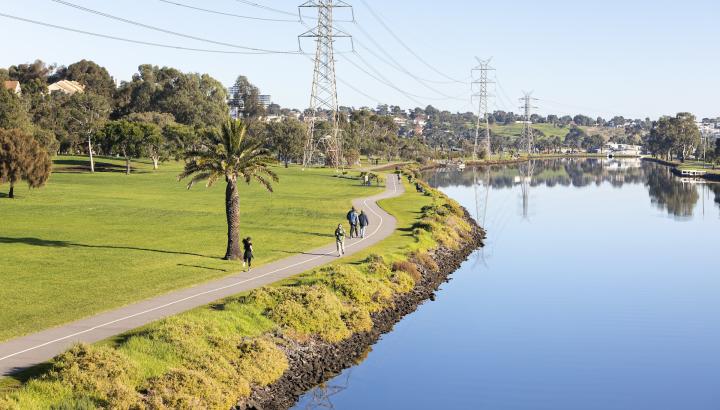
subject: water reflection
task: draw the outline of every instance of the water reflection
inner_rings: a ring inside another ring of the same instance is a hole
[[[720,280],[713,263],[719,227],[720,184],[695,184],[675,178],[666,167],[637,160],[541,160],[506,166],[428,172],[426,178],[468,209],[487,230],[486,246],[461,266],[432,300],[401,321],[373,347],[372,354],[352,369],[352,385],[348,370],[319,389],[305,395],[295,408],[377,409],[598,410],[616,409],[717,410],[720,406],[717,384],[720,365]]]
[[[531,188],[542,186],[551,188],[557,186],[582,188],[593,185],[598,186],[604,183],[620,188],[627,184],[637,185],[642,184],[646,186],[652,203],[658,208],[679,219],[691,218],[701,197],[699,189],[708,190],[715,194],[715,203],[720,205],[720,184],[701,184],[675,177],[668,167],[636,159],[555,159],[553,160],[535,160],[511,165],[483,167],[464,172],[453,169],[439,169],[427,172],[425,176],[432,185],[440,187],[456,186],[475,187],[475,189],[490,188],[494,190],[509,189],[519,186],[521,193],[521,206],[523,218],[527,219],[530,211]],[[476,216],[480,216],[480,209],[487,209],[478,202]],[[484,216],[477,219],[484,223]]]
[[[352,369],[348,369],[329,382],[313,388],[309,393],[305,395],[301,401],[295,408],[298,408],[304,404],[304,410],[327,409],[334,409],[335,405],[333,404],[332,397],[349,388],[352,373]]]

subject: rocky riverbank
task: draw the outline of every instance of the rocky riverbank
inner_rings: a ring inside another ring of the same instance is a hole
[[[266,387],[254,389],[249,397],[236,405],[235,410],[264,410],[287,409],[293,406],[301,395],[316,386],[332,378],[343,370],[354,365],[363,358],[369,347],[378,341],[382,334],[390,332],[403,317],[413,312],[425,301],[434,299],[434,294],[442,283],[447,280],[449,275],[456,271],[472,252],[483,245],[485,233],[465,210],[465,219],[473,228],[458,249],[440,246],[430,253],[440,269],[431,270],[421,263],[417,263],[422,278],[412,291],[395,297],[393,307],[372,314],[373,328],[367,332],[357,333],[338,343],[328,343],[317,338],[301,343],[286,337],[282,338],[284,352],[288,359],[289,367],[280,379]]]

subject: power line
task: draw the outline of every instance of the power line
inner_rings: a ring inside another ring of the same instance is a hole
[[[47,27],[86,35],[130,43],[150,46],[180,50],[208,53],[223,54],[259,55],[268,54],[274,54],[267,52],[239,51],[219,50],[205,49],[171,45],[167,44],[130,39],[81,30],[25,18],[6,14],[0,12],[0,17],[4,17],[10,19]]]
[[[461,81],[451,77],[445,74],[430,64],[420,56],[395,34],[392,30],[384,21],[369,5],[366,0],[361,0],[364,5],[370,12],[373,16],[391,35],[395,40],[399,43],[411,54],[423,64],[430,69],[445,78],[453,82],[464,84],[467,82]]]
[[[447,84],[456,84],[456,81],[441,81],[426,79],[416,75],[410,72],[401,64],[377,41],[356,21],[355,25],[361,32],[367,38],[387,57],[387,60],[379,56],[368,48],[363,46],[365,48],[376,56],[379,60],[392,67],[412,77],[422,83]]]
[[[242,19],[253,20],[265,21],[272,22],[285,22],[296,23],[300,20],[296,19],[279,19],[248,16],[231,13],[208,9],[203,8],[181,3],[175,1],[165,0],[157,0],[167,4],[212,14]]]
[[[424,86],[430,90],[442,96],[443,97],[428,97],[412,94],[413,95],[418,98],[440,101],[445,100],[449,100],[464,101],[467,99],[459,97],[467,95],[465,93],[455,96],[448,95],[432,87],[427,85],[416,79],[419,84]],[[354,53],[365,65],[369,67],[380,76],[388,82],[391,82],[387,78],[372,66],[356,51]],[[358,43],[361,47],[367,50],[372,54],[376,56],[371,50],[364,46],[360,43]],[[406,72],[411,78],[415,79],[416,78]]]
[[[352,60],[347,58],[345,60],[367,75],[379,82],[397,91],[418,104],[423,105],[424,103],[417,99],[434,100],[446,100],[446,98],[430,97],[423,96],[408,92],[400,88],[386,77],[378,70],[368,63],[361,55],[356,52],[355,55],[361,62],[373,72],[372,74]]]
[[[508,94],[502,85],[496,73],[495,78],[495,82],[498,88],[500,89],[501,93],[499,96],[502,100],[504,97],[504,102],[503,100],[502,104],[509,108],[511,110],[513,110],[509,107],[513,107],[513,100]]]
[[[399,88],[393,84],[386,81],[377,76],[361,66],[352,60],[348,58],[344,57],[343,59],[368,76],[385,85],[397,91],[420,106],[424,104],[412,95]]]
[[[382,101],[374,97],[361,90],[339,76],[336,76],[337,81],[341,83],[359,94],[381,105]],[[314,59],[305,53],[304,55],[310,62],[314,62]]]
[[[541,101],[548,103],[575,109],[593,111],[597,113],[602,113],[609,114],[615,116],[622,116],[621,114],[612,111],[595,108],[572,105],[554,101],[545,99],[541,99]]]
[[[428,85],[425,80],[415,75],[406,69],[401,65],[388,53],[381,49],[393,63],[390,62],[381,56],[373,50],[362,43],[355,39],[355,43],[370,53],[382,62],[398,71],[407,75],[424,87],[433,92],[444,97],[449,100],[453,100],[464,101],[465,99],[459,96],[452,96],[445,93],[432,86]],[[371,41],[375,41],[372,38]],[[466,95],[464,93],[460,95]],[[376,43],[377,46],[380,46]]]
[[[244,46],[212,40],[185,34],[169,30],[153,26],[116,16],[106,13],[91,9],[69,2],[62,0],[50,0],[50,1],[86,12],[125,23],[151,30],[198,41],[219,45],[264,53],[285,54],[298,54],[298,51],[287,51],[271,50]]]
[[[243,0],[234,0],[237,2],[248,5],[254,7],[270,11],[281,14],[293,16],[297,15],[294,13],[272,8],[268,6],[263,5],[249,1]]]

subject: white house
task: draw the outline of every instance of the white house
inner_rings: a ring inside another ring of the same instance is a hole
[[[85,88],[86,87],[75,81],[62,80],[48,86],[48,92],[51,93],[57,91],[70,95],[77,93],[84,93]]]

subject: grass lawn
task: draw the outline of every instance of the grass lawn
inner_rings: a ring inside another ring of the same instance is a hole
[[[284,357],[267,336],[281,328],[304,339],[302,332],[318,335],[324,339],[350,336],[341,332],[347,327],[350,331],[366,331],[372,324],[368,314],[393,304],[391,295],[412,290],[413,279],[406,273],[374,268],[367,255],[378,254],[388,263],[406,260],[410,252],[425,250],[437,246],[436,235],[446,235],[459,227],[453,214],[430,221],[420,208],[431,204],[435,210],[447,201],[419,194],[405,181],[406,192],[401,196],[381,201],[381,206],[397,218],[399,227],[394,234],[362,253],[341,259],[338,263],[316,269],[258,290],[243,293],[142,327],[90,347],[83,361],[90,361],[92,368],[114,368],[122,375],[108,384],[105,373],[88,370],[85,377],[93,382],[91,389],[101,389],[118,384],[129,387],[127,391],[146,390],[147,384],[158,383],[169,389],[185,389],[189,387],[164,384],[163,376],[188,368],[201,373],[202,381],[219,382],[228,386],[228,391],[204,393],[204,385],[192,385],[203,393],[196,394],[205,398],[224,395],[234,402],[239,397],[249,394],[248,382],[266,384],[280,377],[287,365]],[[38,380],[48,367],[39,366],[17,375],[0,379],[0,408],[3,395],[18,403],[19,409],[46,408],[60,404],[73,409],[84,394],[73,378]],[[244,350],[238,357],[237,340],[253,344],[248,338],[266,341],[263,349]],[[419,229],[413,234],[414,225],[422,221],[438,224],[431,231]],[[239,364],[241,374],[229,368],[224,353],[227,348],[234,366]],[[273,314],[278,309],[283,314]],[[93,397],[105,397],[89,393]]]
[[[522,135],[524,124],[512,124],[504,125],[492,124],[491,129],[495,134],[514,138]],[[570,129],[566,127],[557,127],[550,124],[533,124],[533,129],[539,130],[545,134],[545,137],[553,137],[558,136],[564,138]]]
[[[116,172],[87,173],[77,168],[86,164],[86,158],[58,156],[54,172],[47,186],[39,190],[28,191],[22,185],[16,188],[18,199],[12,200],[0,195],[0,212],[3,216],[0,243],[2,258],[0,297],[0,341],[70,321],[186,286],[228,275],[240,269],[239,263],[223,261],[226,242],[226,227],[224,207],[224,183],[207,190],[202,184],[187,192],[184,184],[175,180],[182,167],[179,163],[166,164],[154,173],[147,162],[133,162],[136,173],[129,176]],[[272,195],[256,185],[242,186],[240,190],[241,235],[253,237],[258,265],[332,242],[333,227],[343,219],[351,199],[381,192],[381,188],[360,186],[353,180],[333,177],[333,170],[305,170],[277,167],[281,179]],[[100,169],[120,170],[123,162],[102,158]],[[0,189],[6,193],[8,185],[1,185]]]

